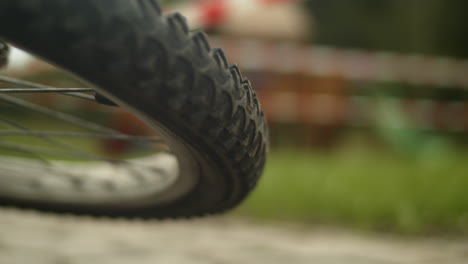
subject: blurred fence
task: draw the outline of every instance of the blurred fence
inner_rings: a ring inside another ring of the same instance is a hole
[[[270,122],[282,124],[308,124],[316,126],[366,126],[381,125],[378,116],[382,107],[389,107],[401,117],[402,121],[385,124],[391,127],[405,126],[416,129],[456,132],[468,131],[468,98],[453,96],[449,99],[417,95],[442,94],[447,91],[459,90],[468,94],[468,61],[449,58],[398,54],[387,52],[372,52],[320,46],[308,46],[292,43],[279,43],[257,40],[244,40],[225,38],[213,38],[214,45],[225,49],[231,62],[239,64],[253,80],[264,109]],[[418,87],[417,93],[407,97],[400,91],[400,96],[386,97],[373,96],[379,94],[382,83],[391,83],[401,90],[401,85]]]
[[[443,57],[432,57],[420,55],[409,55],[386,52],[371,52],[359,50],[344,49],[322,46],[309,46],[292,43],[282,43],[257,40],[248,40],[228,38],[212,38],[213,46],[218,46],[225,49],[229,55],[231,61],[240,63],[243,69],[250,71],[265,71],[275,73],[294,73],[317,76],[335,76],[357,81],[380,81],[406,83],[415,85],[450,86],[468,88],[468,60],[460,60]]]
[[[468,61],[442,57],[430,57],[418,55],[408,55],[385,52],[374,52],[319,46],[308,46],[304,44],[274,42],[263,40],[255,40],[221,37],[213,37],[211,40],[214,47],[223,47],[228,55],[229,61],[240,65],[253,82],[270,124],[299,124],[323,127],[364,127],[377,126],[399,127],[435,131],[462,132],[468,131]],[[66,108],[94,110],[94,103],[49,95],[35,95],[37,101],[47,105],[61,106]],[[380,115],[382,107],[392,108],[401,120],[397,122],[389,122],[382,124]],[[400,90],[398,97],[378,97],[384,83],[391,83]],[[428,94],[441,94],[454,89],[465,96],[453,96],[448,100],[442,96],[428,96]],[[41,68],[50,69],[47,65],[33,62],[30,68],[32,72],[41,72]],[[418,92],[411,94],[401,90],[410,89],[413,85]],[[59,82],[50,85],[61,85]]]

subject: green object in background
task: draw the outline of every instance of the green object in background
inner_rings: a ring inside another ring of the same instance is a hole
[[[267,165],[267,169],[258,189],[238,213],[263,219],[302,221],[310,223],[336,224],[374,230],[385,230],[411,234],[441,232],[451,232],[459,234],[468,234],[468,167],[466,163],[468,153],[451,149],[441,153],[429,151],[413,157],[372,149],[358,144],[345,147],[333,152],[301,152],[289,150],[274,150]]]
[[[407,113],[403,111],[402,101],[398,98],[380,97],[377,101],[377,103],[373,112],[374,114],[375,129],[382,139],[389,143],[393,147],[401,151],[416,155],[417,155],[424,150],[424,145],[428,143],[431,139],[423,134],[417,129],[422,129],[418,125],[411,121]]]
[[[315,17],[317,32],[315,39],[318,43],[337,46],[377,50],[387,50],[400,52],[468,58],[468,53],[468,37],[465,20],[468,2],[464,0],[431,0],[419,1],[397,0],[352,0],[329,0],[325,1],[315,0],[303,1],[306,6]]]

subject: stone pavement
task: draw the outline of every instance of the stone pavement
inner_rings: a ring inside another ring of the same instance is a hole
[[[187,221],[124,221],[96,220],[85,218],[45,216],[32,212],[18,212],[14,210],[0,210],[0,264],[30,263],[39,264],[110,263],[114,264],[125,263],[139,264],[152,263],[175,264],[239,264],[244,263],[297,264],[307,263],[322,264],[468,264],[468,239],[447,240],[432,238],[420,238],[408,239],[379,235],[368,235],[318,228],[308,228],[292,225],[274,225],[224,217]]]

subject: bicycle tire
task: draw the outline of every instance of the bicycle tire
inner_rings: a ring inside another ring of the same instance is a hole
[[[221,212],[236,206],[253,190],[261,174],[265,163],[268,146],[268,127],[259,103],[249,81],[242,76],[237,66],[229,66],[222,50],[210,48],[205,34],[201,32],[190,32],[183,16],[177,13],[163,16],[157,0],[140,0],[136,1],[120,0],[2,0],[0,4],[0,38],[5,40],[69,72],[95,87],[98,92],[122,106],[144,114],[146,122],[183,150],[184,155],[191,155],[190,159],[196,163],[196,184],[182,196],[156,205],[149,204],[124,208],[95,206],[91,204],[69,204],[24,200],[0,195],[1,204],[61,213],[71,213],[92,215],[159,218],[196,216]]]

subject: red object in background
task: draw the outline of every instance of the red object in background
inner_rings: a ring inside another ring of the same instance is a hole
[[[209,1],[202,1],[200,5],[201,15],[201,19],[204,23],[206,27],[213,27],[222,23],[226,18],[229,10],[227,4],[226,0],[211,0]]]
[[[297,2],[300,0],[251,0],[247,1],[233,0],[202,0],[198,2],[198,9],[201,13],[200,18],[204,26],[210,28],[217,26],[223,23],[228,18],[231,13],[236,11],[236,8],[232,8],[242,5],[255,4],[255,2],[266,5]]]
[[[301,0],[259,0],[259,1],[264,3],[266,4],[270,4],[285,3],[299,2]]]
[[[109,126],[113,129],[127,135],[140,136],[152,135],[152,131],[141,121],[128,112],[126,111],[118,111],[113,115]],[[131,146],[131,142],[123,140],[106,139],[108,140],[102,140],[101,145],[101,151],[110,156],[117,156],[121,155],[130,150]]]

